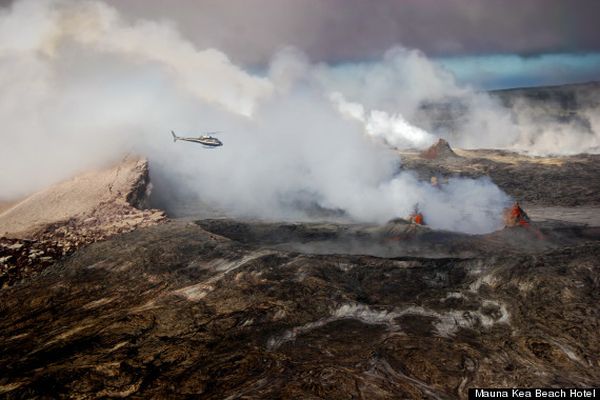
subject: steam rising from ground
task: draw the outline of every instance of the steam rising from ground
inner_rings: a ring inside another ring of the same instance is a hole
[[[0,118],[3,124],[0,136],[0,201],[18,197],[87,169],[113,162],[129,151],[149,156],[156,180],[188,200],[201,199],[237,215],[290,219],[306,217],[306,211],[315,207],[338,210],[358,221],[383,222],[398,216],[406,216],[418,202],[431,226],[474,233],[492,231],[500,226],[501,211],[509,199],[489,180],[453,179],[441,189],[419,182],[413,174],[399,171],[399,157],[387,146],[424,148],[441,136],[449,137],[453,145],[472,147],[497,147],[526,146],[523,135],[512,114],[489,97],[458,86],[451,75],[425,58],[420,52],[399,48],[391,50],[380,63],[334,67],[313,64],[291,48],[275,55],[266,74],[252,74],[231,63],[225,54],[215,49],[197,49],[166,22],[128,21],[105,3],[96,1],[22,0],[0,13]],[[415,126],[423,102],[441,100],[457,96],[469,108],[459,132],[432,132]],[[224,147],[210,151],[188,143],[171,143],[170,130],[192,134],[205,130],[223,130]],[[569,134],[552,132],[550,142],[562,141]],[[599,145],[595,133],[585,146]],[[546,138],[540,151],[548,151]]]

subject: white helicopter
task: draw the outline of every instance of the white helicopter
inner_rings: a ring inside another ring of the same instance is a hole
[[[186,141],[201,144],[205,147],[210,148],[218,147],[224,144],[218,139],[212,136],[210,136],[219,133],[218,131],[212,132],[205,132],[205,135],[197,137],[180,137],[175,134],[174,131],[171,131],[173,138],[174,143],[178,140]]]

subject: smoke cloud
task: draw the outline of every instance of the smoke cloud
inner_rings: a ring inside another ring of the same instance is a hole
[[[244,8],[234,1],[210,0],[177,0],[177,6],[166,6],[162,0],[105,0],[128,15],[149,19],[169,19],[177,22],[183,34],[200,48],[212,47],[221,49],[239,63],[250,65],[264,65],[282,46],[291,45],[300,49],[317,62],[335,63],[380,58],[389,48],[401,43],[408,47],[422,49],[427,55],[435,57],[489,54],[513,54],[528,55],[544,53],[570,52],[577,53],[600,51],[600,34],[596,16],[600,14],[600,4],[595,0],[524,0],[508,2],[504,0],[379,0],[375,2],[357,0],[244,0]],[[571,71],[571,79],[576,78]]]
[[[306,219],[311,209],[335,210],[354,220],[380,223],[399,216],[407,216],[417,203],[432,227],[474,233],[489,232],[501,226],[501,211],[510,199],[489,180],[453,179],[438,189],[399,169],[399,157],[389,146],[424,148],[440,137],[448,137],[455,146],[515,147],[522,144],[523,135],[513,114],[488,96],[458,85],[452,75],[426,58],[420,51],[393,48],[379,63],[332,66],[311,63],[301,52],[287,48],[273,56],[265,74],[251,73],[233,63],[219,49],[198,49],[167,22],[144,20],[130,22],[111,6],[99,1],[20,0],[0,12],[0,117],[4,125],[0,138],[0,200],[14,199],[87,169],[113,163],[130,151],[150,157],[153,178],[171,193],[163,195],[168,203],[178,196],[216,206],[235,216],[287,219]],[[446,133],[420,117],[424,103],[442,101],[458,97],[463,105],[459,130]],[[222,130],[224,147],[210,151],[189,143],[171,143],[169,130],[192,135],[203,130]]]

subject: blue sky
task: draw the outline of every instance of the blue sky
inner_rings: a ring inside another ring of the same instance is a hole
[[[468,84],[481,89],[497,89],[515,87],[553,85],[600,80],[600,52],[580,54],[564,53],[545,54],[528,57],[507,54],[458,56],[442,58],[435,59],[455,75],[459,82]]]

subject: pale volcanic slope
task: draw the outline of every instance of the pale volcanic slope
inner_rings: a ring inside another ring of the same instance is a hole
[[[72,253],[83,246],[141,227],[153,225],[167,221],[165,214],[159,210],[146,208],[150,188],[148,162],[144,159],[126,157],[122,162],[104,170],[91,171],[61,183],[53,185],[28,197],[0,214],[0,287],[10,286],[36,275],[48,266]]]
[[[141,158],[129,157],[116,165],[102,170],[91,171],[44,189],[5,209],[0,215],[0,236],[23,237],[31,234],[47,225],[81,217],[89,214],[108,203],[127,204],[134,206],[139,206],[146,194],[147,185],[149,181],[147,160]]]
[[[19,202],[17,201],[0,201],[0,214],[11,208],[17,204]]]

